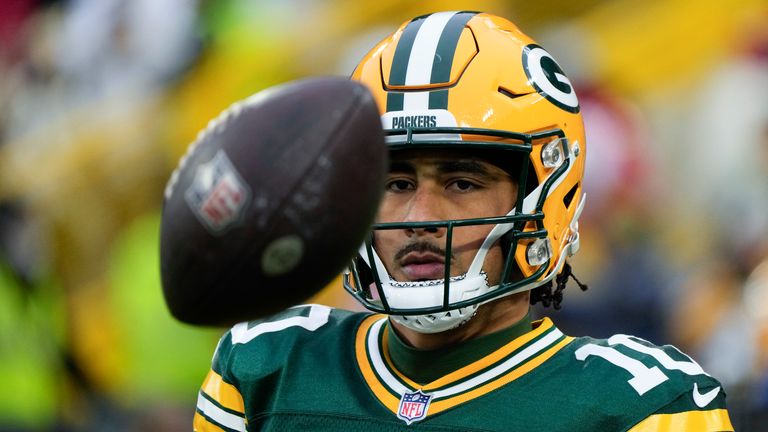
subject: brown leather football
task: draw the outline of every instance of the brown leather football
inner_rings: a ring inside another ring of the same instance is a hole
[[[301,302],[317,292],[342,271],[369,231],[383,192],[388,160],[378,109],[368,90],[359,83],[336,77],[322,77],[295,81],[268,89],[233,105],[210,123],[191,146],[168,182],[162,214],[160,249],[162,284],[166,302],[173,316],[189,324],[227,326],[238,322],[260,318]]]

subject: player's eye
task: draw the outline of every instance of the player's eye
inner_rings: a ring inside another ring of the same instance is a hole
[[[452,182],[447,186],[451,189],[461,192],[467,192],[478,188],[479,186],[475,183],[468,180],[460,179]]]
[[[400,192],[414,189],[414,186],[412,182],[407,180],[401,179],[394,179],[386,183],[386,190],[394,192]]]

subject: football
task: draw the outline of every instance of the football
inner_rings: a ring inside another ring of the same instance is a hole
[[[339,77],[315,77],[291,82],[267,89],[232,105],[200,132],[171,176],[165,191],[160,234],[161,279],[166,303],[172,315],[182,322],[198,325],[225,326],[266,316],[302,302],[322,288],[344,269],[369,232],[383,192],[388,159],[379,112],[372,96],[364,85]]]

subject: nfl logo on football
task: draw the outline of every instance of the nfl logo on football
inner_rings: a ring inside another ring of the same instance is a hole
[[[223,151],[219,150],[213,159],[207,163],[200,165],[196,171],[194,180],[186,192],[185,197],[192,210],[210,231],[217,234],[222,232],[243,216],[243,211],[250,197],[250,192],[247,186]]]
[[[422,420],[426,415],[432,396],[421,392],[419,389],[415,392],[411,393],[405,393],[401,398],[397,416],[409,425],[416,421]]]

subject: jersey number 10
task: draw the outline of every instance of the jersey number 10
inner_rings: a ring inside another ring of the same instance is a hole
[[[606,346],[594,344],[587,344],[577,349],[574,354],[578,360],[583,361],[590,356],[600,357],[630,373],[633,377],[627,381],[640,396],[668,380],[668,376],[657,366],[649,367],[640,361],[624,354],[612,346]],[[622,345],[632,350],[649,355],[658,361],[663,368],[669,370],[677,370],[688,375],[708,375],[695,361],[675,348],[683,356],[689,361],[679,361],[672,358],[661,349],[641,344],[637,341],[642,339],[621,334],[612,336],[608,340],[609,345]]]

